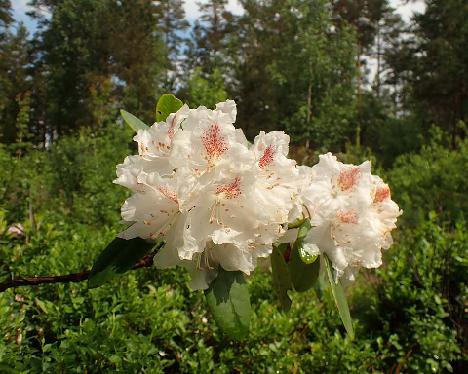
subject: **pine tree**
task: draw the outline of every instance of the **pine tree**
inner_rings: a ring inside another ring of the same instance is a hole
[[[414,17],[410,30],[414,36],[410,38],[401,38],[398,43],[387,50],[386,57],[389,65],[394,71],[393,75],[402,89],[402,104],[406,108],[412,109],[419,117],[427,131],[434,124],[442,128],[450,135],[454,147],[457,136],[462,135],[463,130],[460,126],[460,121],[468,124],[468,91],[467,87],[468,77],[468,29],[465,24],[468,17],[468,3],[463,0],[427,0],[426,5],[426,11]]]
[[[22,97],[29,90],[30,86],[28,70],[29,61],[29,51],[28,34],[24,25],[20,24],[16,26],[16,32],[14,33],[8,29],[6,37],[0,45],[0,131],[1,141],[8,144],[16,142],[18,129],[16,125],[17,121],[17,117],[20,111],[20,104],[17,97]]]
[[[155,20],[159,17],[158,8],[152,0],[125,1],[108,0],[35,0],[32,5],[47,9],[51,15],[49,18],[40,18],[40,33],[36,43],[38,58],[35,65],[41,72],[40,76],[47,76],[45,90],[37,90],[45,95],[46,99],[33,101],[40,104],[47,100],[47,111],[42,117],[46,122],[44,126],[52,137],[73,131],[84,126],[94,128],[117,116],[118,107],[124,107],[147,120],[152,120],[153,106],[158,93],[158,87],[165,54],[165,50],[161,40],[161,33]],[[39,113],[41,108],[34,107]],[[41,17],[38,11],[35,17]]]
[[[11,4],[10,0],[0,0],[0,43],[7,37],[8,33],[8,29],[11,24],[13,21],[12,13]]]
[[[246,12],[240,22],[241,32],[240,49],[244,50],[244,61],[238,66],[237,77],[240,82],[238,96],[241,100],[239,104],[239,121],[251,138],[260,130],[285,129],[293,136],[294,141],[315,147],[321,145],[330,149],[339,150],[354,132],[352,121],[354,116],[355,106],[354,94],[356,70],[354,33],[348,28],[335,29],[327,1],[292,0],[287,2],[276,0],[258,2],[246,0],[242,2]]]
[[[167,53],[167,58],[166,79],[164,87],[167,92],[175,92],[177,87],[180,85],[181,76],[183,76],[182,67],[184,47],[187,41],[184,35],[189,26],[189,22],[185,19],[184,0],[164,0],[159,2],[159,26],[162,32],[163,38]]]
[[[192,43],[189,49],[189,58],[191,66],[201,67],[203,72],[209,75],[217,68],[223,70],[226,68],[225,63],[228,63],[227,52],[228,37],[231,31],[230,24],[234,17],[231,13],[226,10],[227,0],[210,0],[204,3],[199,2],[198,4],[201,15],[200,19],[196,21],[193,28]]]

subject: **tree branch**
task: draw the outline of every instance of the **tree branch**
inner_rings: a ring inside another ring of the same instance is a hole
[[[83,271],[85,272],[73,273],[64,275],[50,276],[19,277],[6,280],[0,283],[0,292],[3,292],[10,288],[22,286],[34,286],[42,284],[51,283],[59,283],[80,282],[88,279],[91,271]],[[153,262],[154,252],[145,256],[138,261],[132,268],[132,270],[149,267],[153,266]]]

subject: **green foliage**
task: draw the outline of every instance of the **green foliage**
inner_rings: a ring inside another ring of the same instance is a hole
[[[0,30],[0,135],[0,140],[5,143],[14,143],[18,141],[20,137],[24,138],[29,129],[29,123],[28,112],[30,103],[29,92],[32,83],[28,80],[28,68],[30,48],[27,41],[28,33],[24,25],[19,24],[14,33],[6,27],[6,30]],[[22,132],[21,136],[18,132]]]
[[[209,0],[205,2],[197,4],[201,14],[199,19],[194,22],[192,38],[188,42],[189,49],[187,50],[188,64],[189,68],[197,67],[201,67],[204,73],[211,74],[220,69],[226,71],[226,65],[233,64],[225,57],[236,53],[232,48],[231,42],[233,31],[232,22],[234,18],[227,8],[228,0]]]
[[[355,337],[348,305],[347,303],[345,294],[341,283],[333,278],[332,269],[329,259],[325,256],[320,258],[325,268],[331,291],[336,306],[341,319],[346,330],[351,339]]]
[[[327,1],[319,0],[310,1],[295,0],[283,2],[245,2],[246,12],[240,23],[242,30],[240,48],[245,51],[245,57],[241,58],[236,69],[236,77],[240,84],[237,94],[240,98],[239,107],[239,122],[246,131],[248,137],[253,137],[261,130],[285,129],[291,135],[294,142],[309,145],[315,148],[340,150],[344,144],[355,132],[356,87],[354,81],[357,75],[356,63],[355,34],[350,27],[335,28]],[[277,30],[281,23],[281,31]]]
[[[132,114],[122,109],[121,111],[120,109],[120,113],[125,122],[132,130],[136,132],[141,129],[142,130],[148,129],[148,126],[135,116]]]
[[[184,33],[189,28],[190,24],[185,18],[184,4],[184,0],[166,0],[159,3],[160,15],[158,18],[159,24],[167,52],[167,60],[166,80],[164,83],[164,91],[169,92],[175,92],[177,85],[184,74],[179,67],[183,60],[182,54],[186,41]]]
[[[468,43],[468,29],[467,25],[468,5],[465,0],[426,0],[426,11],[414,17],[412,24],[412,30],[415,36],[411,41],[402,38],[395,47],[389,49],[387,59],[394,75],[405,83],[404,89],[405,105],[412,108],[420,118],[420,122],[427,131],[434,123],[450,135],[453,147],[456,137],[462,134],[457,126],[459,121],[468,122],[468,93],[461,82],[465,82],[468,75],[468,51],[465,47]]]
[[[34,45],[37,53],[32,62],[34,69],[36,100],[33,101],[33,110],[40,115],[34,121],[42,130],[53,136],[70,133],[85,127],[99,128],[115,119],[117,115],[116,108],[123,107],[147,121],[152,118],[151,111],[142,108],[151,108],[164,67],[166,52],[156,20],[160,14],[160,9],[154,2],[147,0],[137,2],[125,0],[117,3],[111,0],[71,0],[47,2],[39,0],[33,0],[32,5],[40,9],[36,14],[41,24]],[[42,76],[48,76],[44,81],[38,78]],[[47,11],[48,17],[40,16]]]
[[[307,218],[299,227],[297,237],[290,251],[288,266],[290,277],[294,290],[299,292],[303,292],[309,289],[314,285],[318,278],[320,266],[316,255],[313,259],[308,255],[303,253],[303,240],[311,227],[309,220]]]
[[[115,176],[115,165],[121,162],[126,157],[131,131],[115,125],[111,125],[94,135],[87,131],[83,131],[77,136],[64,137],[47,152],[34,151],[28,153],[20,159],[9,156],[7,150],[0,147],[0,164],[2,168],[0,175],[0,195],[3,207],[7,210],[14,221],[21,221],[46,210],[49,215],[60,217],[60,221],[68,219],[80,223],[92,223],[97,222],[101,225],[114,225],[119,219],[118,209],[125,197],[125,192],[111,183]],[[51,212],[47,209],[51,206],[55,207]]]
[[[304,252],[303,241],[311,227],[309,219],[303,219],[291,224],[288,228],[297,228],[297,234],[293,244],[287,243],[281,244],[275,247],[271,256],[272,279],[275,290],[279,299],[280,305],[283,311],[290,310],[292,302],[288,294],[288,291],[304,292],[312,288],[318,279],[320,267],[319,261],[317,261],[318,256],[313,256]]]
[[[253,305],[251,327],[248,341],[230,342],[220,333],[205,306],[203,293],[188,291],[184,284],[189,279],[181,269],[161,271],[144,269],[128,273],[122,277],[99,288],[89,290],[85,283],[49,285],[33,288],[23,287],[0,294],[0,359],[2,371],[61,372],[199,372],[270,372],[295,370],[319,374],[331,370],[342,373],[387,372],[396,368],[408,373],[441,372],[462,363],[455,328],[463,319],[463,306],[467,299],[466,276],[466,226],[459,226],[454,233],[427,221],[412,233],[406,232],[390,252],[386,267],[371,276],[371,282],[364,279],[352,289],[351,307],[356,325],[356,339],[351,342],[344,334],[330,293],[321,294],[312,290],[294,295],[294,302],[288,314],[279,313],[273,304],[270,276],[259,269],[248,283]],[[102,229],[92,231],[91,226],[71,224],[60,225],[44,223],[27,244],[22,238],[0,245],[0,274],[55,274],[80,270],[91,265],[92,259],[116,232]]]
[[[442,220],[450,220],[454,222],[468,215],[468,205],[466,197],[466,170],[468,170],[468,144],[467,140],[459,141],[457,150],[449,150],[443,143],[441,139],[435,136],[430,144],[423,146],[420,153],[401,155],[395,162],[395,166],[386,174],[396,200],[404,211],[403,220],[414,225],[424,219],[429,211],[435,211]]]
[[[388,265],[377,271],[378,279],[370,305],[366,306],[368,317],[366,329],[381,331],[378,343],[384,354],[384,365],[392,365],[397,361],[399,367],[404,368],[409,372],[437,372],[452,371],[453,365],[460,356],[460,346],[466,346],[466,336],[460,328],[467,299],[466,270],[468,263],[466,250],[468,243],[465,221],[460,221],[452,231],[435,224],[435,214],[430,219],[422,223],[412,232],[408,230],[398,235],[399,245],[389,255]],[[460,360],[457,365],[463,365]]]
[[[182,101],[178,99],[175,95],[171,94],[163,94],[159,99],[156,106],[156,121],[160,122],[161,121],[165,121],[170,114],[175,112],[183,106]]]
[[[214,108],[215,104],[228,98],[227,92],[225,90],[224,80],[219,70],[215,69],[213,73],[206,77],[198,67],[192,74],[191,78],[188,83],[188,101],[190,105],[196,107],[202,105],[210,108]]]
[[[245,338],[249,334],[250,321],[252,312],[250,301],[250,297],[247,284],[242,273],[238,271],[234,272],[230,271],[226,271],[219,267],[217,276],[205,293],[207,303],[221,332],[233,339],[238,340]]]
[[[88,281],[89,286],[92,288],[100,286],[104,283],[130,270],[141,258],[152,250],[155,245],[154,243],[144,241],[143,239],[137,238],[127,240],[119,238],[115,238],[112,242],[108,244],[100,254],[96,260],[91,271]]]
[[[394,104],[390,102],[388,96],[378,97],[370,92],[361,94],[358,103],[356,120],[359,125],[359,130],[351,143],[354,146],[360,146],[369,149],[377,158],[380,164],[390,167],[398,156],[410,152],[416,152],[420,149],[423,139],[423,134],[420,122],[416,116],[412,114],[405,116],[395,116],[393,113],[394,109]],[[346,150],[348,154],[350,146],[348,144]]]
[[[287,244],[283,244],[273,248],[273,251],[271,255],[272,284],[274,288],[280,303],[281,309],[284,311],[289,311],[291,307],[292,302],[288,294],[288,291],[293,289],[290,272],[287,264],[284,257],[285,252],[288,250]]]
[[[84,283],[19,287],[0,294],[0,373],[220,372],[391,373],[464,372],[466,365],[467,245],[465,176],[467,168],[466,117],[466,4],[462,0],[427,1],[427,12],[415,17],[410,29],[400,22],[386,1],[333,1],[316,0],[260,1],[240,0],[246,12],[236,17],[226,10],[226,0],[206,1],[202,6],[202,19],[193,26],[193,43],[183,52],[185,21],[180,1],[31,0],[40,21],[37,35],[31,35],[13,20],[10,1],[0,0],[0,269],[0,279],[21,275],[62,274],[87,270],[119,230],[119,208],[127,194],[112,184],[116,165],[129,153],[132,131],[112,124],[122,106],[149,123],[155,119],[151,109],[158,94],[176,88],[192,106],[210,106],[229,97],[239,104],[238,123],[251,139],[260,130],[286,130],[291,133],[297,158],[310,164],[321,150],[341,151],[343,161],[357,163],[370,158],[386,168],[381,174],[391,187],[393,197],[404,210],[394,246],[388,251],[382,269],[362,273],[347,293],[356,332],[353,342],[345,333],[333,294],[314,286],[305,292],[295,292],[290,272],[292,262],[302,266],[301,245],[276,247],[271,258],[272,275],[260,269],[241,286],[244,293],[248,286],[252,308],[249,338],[234,342],[226,339],[208,311],[202,292],[188,292],[186,273],[180,269],[160,271],[145,269],[130,272],[94,290]],[[378,57],[375,82],[367,82],[361,55]],[[11,225],[22,223],[24,233],[7,233]],[[433,123],[444,131],[427,140]],[[275,289],[287,314],[277,311]],[[287,286],[279,289],[278,278]]]

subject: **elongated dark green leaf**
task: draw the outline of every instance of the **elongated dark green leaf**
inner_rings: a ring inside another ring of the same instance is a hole
[[[248,334],[251,316],[251,310],[250,297],[247,283],[245,281],[243,273],[239,271],[226,271],[220,267],[217,278],[211,284],[209,288],[205,292],[208,305],[218,326],[224,334],[235,340],[239,340],[243,338]]]
[[[284,253],[287,248],[287,244],[281,244],[280,246],[274,247],[271,255],[272,279],[273,286],[278,296],[281,308],[284,311],[288,311],[291,307],[292,302],[288,294],[288,291],[293,289],[288,265],[284,258]]]
[[[354,337],[354,332],[348,305],[346,299],[343,288],[340,282],[335,283],[333,276],[331,267],[329,259],[324,254],[322,257],[326,270],[333,297],[339,313],[340,317],[347,332],[350,338],[353,339]]]
[[[99,286],[118,275],[120,275],[131,269],[136,263],[140,259],[154,248],[157,244],[147,242],[143,239],[137,238],[129,240],[115,238],[101,253],[98,257],[91,271],[88,281],[89,287],[93,288]]]
[[[182,101],[178,99],[175,95],[171,94],[163,94],[158,101],[156,107],[156,122],[165,121],[170,114],[175,112],[183,106]]]
[[[306,255],[300,253],[303,252],[303,241],[311,227],[310,222],[307,218],[299,227],[297,238],[292,248],[290,260],[288,264],[292,284],[295,290],[299,292],[303,292],[308,290],[314,285],[318,278],[320,268],[319,261],[316,261],[317,258],[303,259]]]
[[[133,129],[136,132],[140,129],[144,130],[149,128],[145,123],[132,114],[124,110],[120,111],[122,117],[129,127]]]
[[[298,249],[295,245],[291,254],[291,259],[288,265],[290,270],[291,278],[292,283],[295,291],[304,292],[308,290],[313,287],[316,282],[318,278],[320,267],[319,261],[315,261],[309,264],[307,264],[302,261],[298,252]]]

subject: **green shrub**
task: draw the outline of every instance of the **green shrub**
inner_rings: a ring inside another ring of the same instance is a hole
[[[462,221],[454,231],[442,228],[435,223],[435,215],[431,219],[424,222],[412,232],[408,230],[401,231],[397,239],[397,245],[389,251],[387,265],[378,269],[375,290],[362,308],[366,311],[365,335],[375,336],[381,353],[382,368],[398,367],[410,372],[434,372],[451,371],[453,363],[460,359],[460,346],[467,343],[459,326],[463,325],[464,307],[467,299],[466,274],[468,238],[466,234],[466,226]]]
[[[318,288],[302,294],[293,294],[294,304],[289,314],[278,312],[269,272],[260,269],[251,277],[249,285],[255,314],[249,339],[234,344],[222,336],[207,311],[202,292],[190,292],[186,286],[187,274],[181,269],[158,271],[152,268],[135,271],[97,289],[88,290],[86,282],[11,289],[0,295],[0,373],[109,373],[214,372],[218,373],[261,372],[325,373],[402,372],[409,373],[462,371],[467,342],[463,316],[468,297],[466,282],[467,256],[467,240],[464,216],[462,165],[466,162],[466,143],[462,143],[457,151],[447,151],[440,145],[426,146],[421,153],[399,158],[394,169],[387,172],[395,200],[401,203],[407,217],[401,225],[394,245],[386,255],[386,265],[377,271],[364,272],[348,291],[357,338],[352,341],[347,338],[328,291]],[[0,149],[0,193],[4,197],[0,203],[0,279],[15,275],[58,274],[82,271],[91,267],[94,258],[119,230],[119,208],[125,197],[124,190],[112,184],[116,164],[122,161],[128,149],[130,133],[119,127],[110,127],[97,135],[83,133],[77,137],[65,138],[47,152],[33,151],[21,158],[12,157]],[[14,238],[6,234],[7,227],[16,222],[22,222],[26,236]],[[363,157],[361,150],[355,149],[342,156],[357,160]],[[431,208],[439,212],[427,220],[427,213]]]
[[[468,201],[466,197],[466,170],[468,170],[468,140],[460,142],[456,150],[449,150],[440,143],[434,142],[423,147],[420,153],[404,155],[397,158],[394,166],[387,174],[387,179],[392,189],[392,195],[404,212],[402,219],[407,223],[414,225],[424,220],[428,212],[435,211],[441,220],[454,222],[467,216],[468,208]]]

